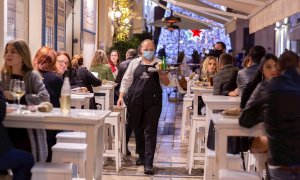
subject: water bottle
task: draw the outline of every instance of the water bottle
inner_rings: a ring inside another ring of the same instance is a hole
[[[64,74],[65,74],[63,85],[61,91],[61,95],[60,104],[61,112],[64,114],[68,114],[70,113],[71,105],[71,88],[69,78],[69,70],[66,70]]]

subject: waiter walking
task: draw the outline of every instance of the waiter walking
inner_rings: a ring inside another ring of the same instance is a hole
[[[155,50],[155,46],[152,40],[146,39],[141,44],[141,50],[142,56],[131,61],[121,83],[119,98],[117,104],[118,106],[122,106],[125,100],[128,110],[128,125],[132,128],[138,128],[142,129],[142,133],[136,135],[136,141],[140,142],[141,146],[139,149],[139,158],[136,163],[138,165],[144,164],[144,173],[154,175],[153,162],[156,146],[157,129],[158,123],[162,108],[162,92],[161,83],[167,86],[170,82],[167,73],[159,72],[149,72],[147,68],[154,68],[161,60],[154,57]]]

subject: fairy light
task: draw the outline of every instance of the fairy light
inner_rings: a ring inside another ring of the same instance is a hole
[[[116,35],[114,41],[124,41],[128,39],[129,37],[130,30],[131,24],[130,25],[131,19],[131,15],[133,12],[133,0],[115,0],[115,11],[119,17],[115,16],[117,15],[115,13],[114,19],[116,23],[117,21],[116,31]]]

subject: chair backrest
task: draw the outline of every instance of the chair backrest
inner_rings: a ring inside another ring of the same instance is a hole
[[[187,93],[180,85],[176,76],[177,75],[173,75],[174,82],[176,87],[177,87],[179,93],[182,94],[186,94]]]

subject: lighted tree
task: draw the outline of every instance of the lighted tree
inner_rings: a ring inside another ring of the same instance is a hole
[[[168,7],[174,11],[205,22],[210,23],[214,25],[211,30],[204,30],[200,29],[196,30],[184,29],[170,31],[164,28],[162,28],[157,48],[157,53],[165,44],[166,48],[167,58],[169,63],[173,63],[177,61],[178,52],[184,51],[186,55],[190,60],[192,54],[195,49],[201,54],[204,49],[208,50],[212,48],[214,43],[221,41],[225,43],[227,47],[227,49],[231,49],[231,45],[230,41],[229,36],[225,34],[225,29],[222,24],[218,23],[197,15],[181,8],[168,3]],[[169,16],[171,11],[166,11],[165,16]],[[223,8],[217,5],[214,5],[216,7]],[[179,35],[180,32],[180,37]]]

